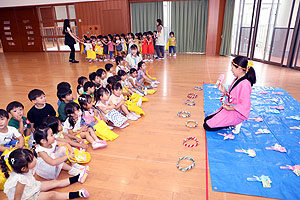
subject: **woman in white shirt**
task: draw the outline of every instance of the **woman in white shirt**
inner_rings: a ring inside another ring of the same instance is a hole
[[[164,29],[162,24],[162,20],[161,19],[157,19],[156,21],[157,29],[157,33],[156,50],[157,56],[162,59],[164,58],[164,50],[165,42]]]

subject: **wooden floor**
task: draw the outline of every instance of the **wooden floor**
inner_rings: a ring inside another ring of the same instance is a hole
[[[147,115],[136,122],[132,122],[128,128],[122,130],[118,129],[114,130],[121,136],[116,140],[109,143],[106,149],[93,151],[89,149],[92,155],[92,160],[90,164],[91,170],[88,179],[83,185],[75,184],[57,191],[70,191],[77,190],[83,187],[88,190],[92,199],[134,200],[138,199],[181,200],[200,200],[207,199],[218,200],[250,200],[263,198],[211,191],[210,178],[208,173],[208,186],[206,182],[206,153],[204,130],[201,125],[204,119],[202,92],[196,92],[200,95],[196,100],[196,107],[189,107],[184,104],[188,92],[195,92],[192,87],[199,86],[203,83],[214,83],[220,74],[224,72],[226,83],[230,83],[233,78],[230,68],[231,57],[211,57],[203,55],[187,55],[183,54],[173,58],[157,61],[147,64],[150,74],[158,78],[161,83],[156,94],[148,96],[150,100],[142,105]],[[4,109],[10,101],[17,100],[22,102],[25,106],[25,111],[29,110],[32,105],[27,96],[30,89],[37,88],[41,89],[47,94],[47,101],[57,108],[56,85],[61,81],[71,82],[74,92],[76,87],[77,77],[84,75],[88,77],[88,73],[104,66],[103,62],[91,64],[85,62],[83,56],[76,55],[81,62],[77,64],[68,64],[68,53],[0,53],[0,86],[1,96],[0,107]],[[257,85],[264,86],[282,87],[300,102],[300,71],[293,70],[254,62],[254,67],[257,73],[258,80]],[[181,172],[176,167],[177,159],[182,156],[192,156],[196,161],[196,167],[187,172]],[[182,110],[191,111],[191,119],[197,120],[200,126],[194,129],[185,128],[185,120],[176,116],[177,112]],[[183,139],[193,135],[199,139],[199,146],[195,148],[187,148],[182,145]],[[0,199],[5,198],[4,194],[0,191]],[[61,178],[67,177],[67,173],[62,173]]]

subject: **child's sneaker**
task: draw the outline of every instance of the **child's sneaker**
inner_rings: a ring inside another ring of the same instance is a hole
[[[108,128],[111,130],[115,129],[114,128],[113,126],[109,126],[108,124]]]
[[[130,125],[128,124],[130,123],[125,123],[119,127],[122,128],[122,129]]]
[[[138,107],[141,107],[143,99],[142,98],[141,96],[136,104]]]
[[[107,145],[107,142],[103,140],[96,139],[95,142]]]
[[[176,53],[172,56],[176,57]]]
[[[107,146],[107,144],[97,143],[95,140],[92,144],[92,148],[95,150],[101,148],[103,148]]]
[[[81,171],[79,175],[78,182],[83,184],[85,181],[88,175],[89,170],[89,166],[85,166],[87,167],[84,167]]]
[[[72,166],[72,167],[68,172],[69,175],[76,176],[81,173],[81,170],[76,168]]]
[[[141,96],[145,96],[143,95],[145,94],[138,91],[136,91],[137,94]]]
[[[136,121],[138,118],[134,116],[130,113],[126,116],[129,120]]]
[[[131,114],[139,119],[140,117],[141,119],[141,115],[136,114],[135,112],[131,112]]]
[[[83,198],[89,198],[89,194],[87,190],[83,188],[78,191],[79,192],[79,196]]]
[[[158,87],[153,81],[151,84],[151,85],[153,88]]]
[[[160,84],[160,82],[156,80],[151,81],[154,82],[156,84]]]

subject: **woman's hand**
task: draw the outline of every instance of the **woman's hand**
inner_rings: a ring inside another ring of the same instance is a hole
[[[219,83],[218,88],[223,94],[226,94],[227,92],[227,90],[226,90],[224,85],[221,83]]]
[[[222,106],[225,110],[230,111],[236,110],[234,108],[224,104],[224,105]]]

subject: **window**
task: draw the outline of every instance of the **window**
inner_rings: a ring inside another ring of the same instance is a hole
[[[72,31],[77,34],[77,28],[76,19],[75,6],[70,4],[71,5],[48,6],[43,6],[38,8],[39,20],[43,43],[43,47],[45,51],[69,51],[69,47],[64,44],[64,36],[62,32],[63,28],[63,23],[64,19],[69,19]],[[75,49],[79,51],[79,45],[75,45]]]

